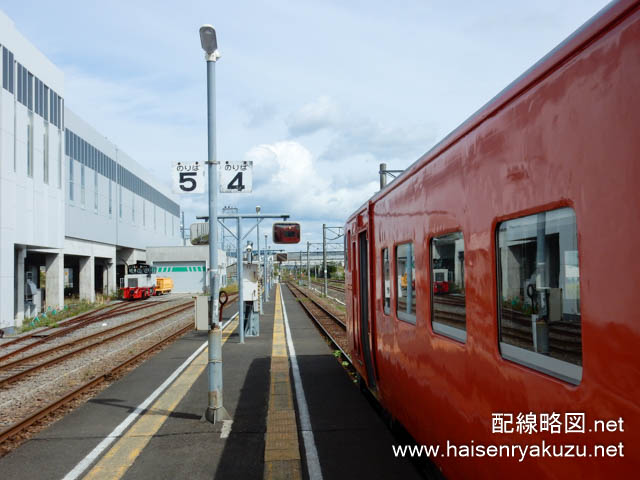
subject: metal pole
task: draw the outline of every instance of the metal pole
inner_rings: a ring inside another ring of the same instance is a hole
[[[238,286],[239,319],[240,333],[240,343],[244,344],[244,335],[245,331],[244,326],[244,312],[243,289],[243,258],[241,242],[242,241],[241,220],[240,215],[237,218],[237,264]]]
[[[257,223],[256,227],[257,231],[257,248],[258,256],[257,260],[258,280],[259,285],[260,273],[260,231],[259,229],[260,219],[256,219]],[[259,313],[262,314],[263,312],[262,300],[262,296],[263,292],[259,292],[258,299],[258,305]],[[264,271],[263,273],[263,291],[264,289]]]
[[[186,246],[185,231],[184,212],[183,210],[181,213],[181,230],[183,246]]]
[[[267,236],[265,233],[265,251],[263,259],[263,280],[265,288],[264,290],[265,296],[265,302],[269,301],[269,277],[268,272],[267,253],[268,249],[267,248]]]
[[[210,279],[209,283],[210,291],[210,315],[208,338],[208,377],[209,382],[208,405],[205,415],[206,419],[213,423],[230,417],[223,406],[221,336],[221,329],[218,319],[218,306],[219,283],[217,245],[217,188],[218,180],[217,175],[215,117],[215,61],[207,59],[207,96],[208,126],[208,163],[209,229],[209,267]]]
[[[324,295],[327,296],[328,294],[328,290],[327,269],[326,246],[326,224],[323,224],[323,260],[324,282],[324,288],[323,286]]]
[[[387,181],[386,176],[387,164],[385,163],[381,163],[379,172],[380,178],[380,187],[381,191],[386,185]]]
[[[310,243],[308,240],[307,245],[307,282],[308,280],[307,286],[310,290],[311,287],[310,272],[309,253]]]

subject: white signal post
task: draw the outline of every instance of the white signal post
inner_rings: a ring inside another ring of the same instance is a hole
[[[217,187],[218,179],[217,170],[215,124],[215,65],[220,56],[217,47],[217,41],[215,29],[210,25],[204,25],[199,30],[202,48],[205,52],[205,58],[207,66],[208,157],[207,161],[209,177],[208,181],[209,213],[209,265],[211,314],[209,323],[208,346],[208,375],[209,379],[208,406],[205,413],[205,417],[209,422],[214,423],[231,418],[223,406],[222,383],[221,327],[218,318],[218,298],[219,292],[217,234]]]

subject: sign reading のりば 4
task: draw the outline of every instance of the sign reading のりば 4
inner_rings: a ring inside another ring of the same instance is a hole
[[[252,179],[253,161],[244,161],[242,162],[225,162],[220,164],[220,193],[250,193],[252,190]]]

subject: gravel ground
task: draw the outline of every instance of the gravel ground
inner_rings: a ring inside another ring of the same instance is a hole
[[[312,313],[314,317],[318,320],[336,343],[345,351],[347,351],[348,345],[347,334],[345,330],[329,317],[318,307],[310,301],[301,296],[299,299]],[[302,291],[340,319],[344,321],[345,316],[344,312],[337,312],[335,305],[331,305],[331,300],[325,298],[321,298],[311,292],[307,289],[302,287],[297,287]],[[297,292],[293,288],[290,288],[295,297]]]
[[[140,329],[116,340],[91,349],[49,368],[44,369],[29,377],[7,386],[0,390],[0,429],[4,428],[42,407],[95,376],[105,373],[114,366],[141,351],[172,333],[193,322],[193,310],[189,309],[154,324]],[[187,297],[175,296],[171,302],[156,306],[106,321],[110,327],[128,320],[184,303]],[[93,331],[104,327],[99,323],[92,328]],[[68,341],[71,336],[64,336],[60,341]],[[88,329],[81,329],[84,335],[88,333]],[[28,352],[33,353],[36,349]]]
[[[68,342],[78,340],[86,336],[106,329],[111,328],[141,317],[153,314],[166,308],[173,304],[177,305],[181,301],[185,301],[184,297],[177,297],[171,300],[166,299],[161,301],[154,299],[147,300],[142,305],[151,305],[145,308],[109,318],[88,325],[79,329],[71,331],[67,334],[52,339],[0,362],[1,365],[11,362]],[[0,357],[19,349],[40,339],[40,337],[34,337],[0,349]],[[53,329],[48,332],[54,333],[57,329]],[[132,308],[137,304],[131,303]],[[107,311],[99,313],[109,313]]]
[[[344,306],[339,305],[334,301],[329,298],[323,297],[317,292],[315,290],[311,290],[305,287],[295,285],[300,289],[306,294],[324,307],[330,312],[340,319],[344,322],[346,322],[346,313],[344,310]]]

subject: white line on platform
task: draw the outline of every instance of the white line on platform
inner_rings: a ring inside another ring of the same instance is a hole
[[[231,432],[233,421],[234,420],[223,420],[223,424],[221,430],[220,438],[227,438]]]
[[[120,437],[131,423],[146,410],[149,405],[171,384],[208,345],[208,341],[205,341],[202,345],[185,360],[158,388],[141,403],[137,406],[135,410],[130,414],[110,433],[62,479],[64,480],[75,480],[99,457],[101,453]],[[239,314],[237,313],[222,326],[222,331]]]
[[[287,315],[281,287],[280,292],[280,297],[284,320],[290,359],[300,420],[300,427],[304,443],[306,455],[306,461],[310,480],[322,480],[322,473],[319,460],[312,429],[308,407],[305,396],[298,364]]]

